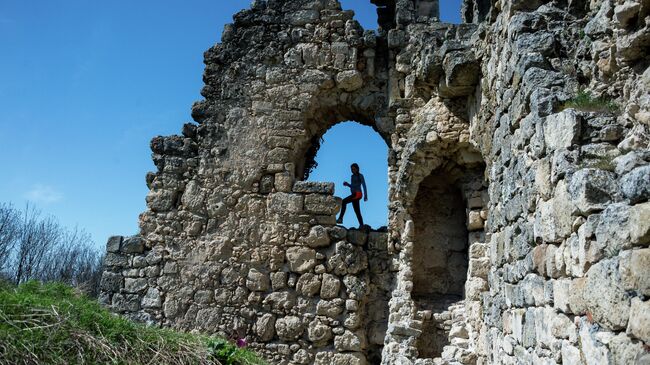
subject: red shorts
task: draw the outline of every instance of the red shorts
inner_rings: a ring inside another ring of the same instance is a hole
[[[362,192],[353,192],[351,195],[353,201],[360,200],[364,197],[363,196]]]

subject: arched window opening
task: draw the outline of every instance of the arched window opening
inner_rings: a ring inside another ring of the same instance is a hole
[[[418,191],[411,213],[414,222],[415,234],[412,265],[413,273],[413,284],[412,297],[423,320],[422,332],[417,341],[418,354],[420,358],[437,358],[441,356],[444,346],[449,344],[450,327],[447,319],[455,317],[453,311],[464,298],[469,265],[469,248],[471,243],[480,241],[483,235],[483,221],[474,219],[476,215],[482,215],[487,192],[483,182],[483,167],[464,168],[454,164],[449,164],[433,172],[420,183]]]
[[[368,201],[361,201],[361,210],[365,224],[376,229],[387,225],[388,209],[388,185],[387,181],[388,169],[387,160],[388,148],[381,136],[370,127],[353,122],[345,122],[338,124],[331,128],[321,137],[314,137],[308,156],[311,152],[315,157],[314,162],[311,167],[305,169],[305,179],[312,181],[330,181],[335,183],[335,195],[343,198],[350,195],[350,189],[343,185],[343,181],[350,182],[351,175],[350,165],[356,162],[360,167],[360,172],[364,175],[368,192]],[[357,227],[358,223],[353,209],[350,203],[345,215],[343,225],[347,227]]]

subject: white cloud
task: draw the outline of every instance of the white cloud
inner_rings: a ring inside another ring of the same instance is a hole
[[[47,185],[37,184],[32,186],[31,190],[25,193],[25,198],[32,202],[37,203],[43,203],[48,204],[57,202],[63,199],[63,194],[52,187]]]

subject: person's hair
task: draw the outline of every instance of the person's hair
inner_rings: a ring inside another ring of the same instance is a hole
[[[358,164],[356,163],[352,163],[351,165],[351,169],[353,167],[357,169],[358,172],[360,172],[360,169]]]

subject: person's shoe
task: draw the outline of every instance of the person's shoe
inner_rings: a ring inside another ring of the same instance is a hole
[[[342,218],[338,218],[336,222],[338,224],[342,224],[343,222]]]

